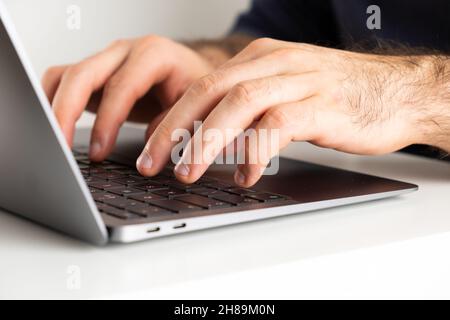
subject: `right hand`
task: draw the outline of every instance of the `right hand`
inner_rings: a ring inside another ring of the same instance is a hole
[[[43,86],[56,116],[69,145],[72,146],[75,124],[85,109],[98,113],[97,114],[91,137],[90,158],[94,161],[102,161],[107,157],[114,147],[120,127],[127,120],[142,122],[149,122],[147,137],[152,133],[167,112],[189,87],[192,82],[211,72],[214,68],[210,63],[194,51],[176,42],[156,36],[148,36],[137,39],[116,41],[105,50],[76,64],[52,67],[43,76]]]

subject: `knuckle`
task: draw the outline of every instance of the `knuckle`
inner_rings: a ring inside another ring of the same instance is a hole
[[[273,45],[273,44],[275,40],[272,39],[267,37],[262,37],[264,38],[260,38],[253,41],[247,46],[247,49],[252,51],[255,50],[257,51],[263,49],[267,48]]]
[[[298,49],[294,48],[282,48],[275,50],[272,54],[272,56],[276,59],[283,59],[283,61],[294,61],[298,60],[301,56],[302,55],[302,51]]]
[[[87,61],[83,61],[79,63],[71,66],[67,69],[66,75],[70,78],[73,79],[83,78],[84,79],[91,79],[91,73],[90,68]]]
[[[289,118],[288,116],[283,109],[279,108],[273,108],[268,110],[264,116],[264,119],[270,128],[280,128],[288,124],[289,122]]]
[[[233,87],[227,96],[227,98],[228,102],[232,105],[241,105],[250,103],[254,98],[258,91],[257,87],[254,83],[249,81],[250,82],[243,82],[238,84]]]
[[[213,94],[217,89],[219,84],[223,78],[220,72],[217,72],[213,73],[203,77],[197,81],[192,85],[190,90],[193,95],[196,96],[201,96]]]
[[[154,45],[164,43],[168,40],[167,39],[160,36],[151,34],[138,39],[137,44],[138,47],[147,48]]]
[[[114,75],[108,80],[105,86],[105,91],[109,92],[117,89],[121,89],[125,87],[123,79],[123,77],[118,75]]]
[[[124,76],[117,75],[113,75],[106,84],[104,88],[104,95],[108,95],[116,93],[120,93],[128,97],[137,99],[139,97],[139,93],[135,85],[133,85],[127,82],[123,77]]]

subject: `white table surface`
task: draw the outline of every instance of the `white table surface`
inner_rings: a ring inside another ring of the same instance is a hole
[[[401,197],[322,211],[170,237],[128,245],[114,245],[98,248],[52,231],[15,216],[0,211],[0,298],[178,298],[182,299],[261,298],[450,298],[450,163],[399,154],[376,157],[366,157],[347,155],[314,147],[307,144],[292,144],[283,154],[289,157],[412,182],[421,186],[419,191]],[[70,265],[79,268],[79,287],[68,286]]]

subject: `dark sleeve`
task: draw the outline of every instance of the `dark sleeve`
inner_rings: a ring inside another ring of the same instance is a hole
[[[268,37],[288,41],[314,43],[332,46],[336,46],[338,42],[336,20],[331,0],[253,0],[251,7],[249,11],[240,15],[232,29],[232,33],[238,33],[245,34],[257,37]]]

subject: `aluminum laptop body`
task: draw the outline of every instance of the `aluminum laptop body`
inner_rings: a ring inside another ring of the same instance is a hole
[[[96,201],[86,181],[86,175],[81,168],[79,159],[88,142],[89,132],[85,130],[78,132],[76,138],[77,154],[70,150],[57,124],[48,101],[25,53],[4,6],[0,3],[0,207],[8,211],[72,236],[97,245],[104,245],[109,242],[132,242],[174,234],[276,217],[384,198],[403,194],[417,189],[417,185],[286,159],[280,159],[278,175],[264,177],[250,192],[257,192],[244,195],[230,189],[218,190],[223,194],[236,192],[227,198],[249,200],[242,206],[224,201],[225,206],[215,209],[191,210],[187,212],[175,212],[161,216],[140,216],[136,219],[120,219],[101,210],[103,203]],[[116,150],[110,159],[117,165],[134,165],[136,157],[143,146],[143,131],[133,128],[124,128],[120,135]],[[221,185],[232,184],[233,166],[213,166],[206,176]],[[280,195],[279,201],[269,201],[261,196]]]

